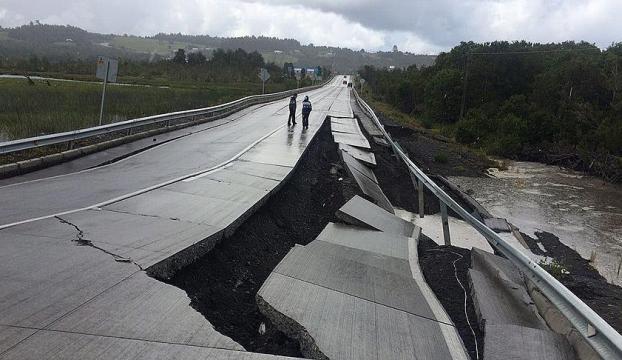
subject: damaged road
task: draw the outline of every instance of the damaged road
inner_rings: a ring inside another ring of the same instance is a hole
[[[273,324],[258,311],[255,295],[272,270],[295,244],[307,244],[315,238],[329,221],[336,221],[335,212],[345,202],[360,191],[339,164],[336,145],[332,140],[329,127],[326,122],[310,145],[299,166],[282,189],[274,195],[232,235],[223,241],[205,256],[180,271],[168,281],[186,291],[192,300],[192,306],[204,315],[221,332],[231,337],[250,351],[292,356],[302,356],[297,342],[290,339],[275,328]],[[259,330],[263,323],[266,331],[262,334]]]
[[[132,263],[137,266],[140,270],[144,270],[141,265],[135,262],[131,259],[111,252],[96,245],[90,240],[86,239],[85,236],[84,231],[74,224],[64,219],[59,216],[55,216],[55,218],[64,224],[68,225],[72,227],[77,231],[76,238],[71,240],[81,246],[88,246],[98,250],[113,257],[115,261],[119,262],[123,262]]]

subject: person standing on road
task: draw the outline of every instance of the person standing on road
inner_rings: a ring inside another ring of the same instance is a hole
[[[295,117],[296,109],[297,105],[296,101],[297,97],[297,94],[293,94],[290,99],[289,105],[289,109],[288,126],[289,126],[293,123],[294,126],[296,124]]]
[[[308,122],[310,113],[312,110],[312,105],[310,101],[308,96],[304,96],[306,97],[302,103],[302,111],[303,125],[303,129],[307,129],[308,127]]]

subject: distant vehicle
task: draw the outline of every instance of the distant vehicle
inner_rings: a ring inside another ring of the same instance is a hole
[[[347,85],[347,87],[351,88],[353,86],[352,82],[349,82]]]
[[[343,85],[347,85],[348,82],[345,80],[343,81]]]

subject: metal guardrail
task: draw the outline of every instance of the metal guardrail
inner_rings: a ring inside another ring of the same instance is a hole
[[[66,132],[46,135],[22,139],[0,143],[0,155],[40,147],[76,141],[90,137],[103,135],[126,130],[130,133],[132,129],[143,126],[164,123],[167,127],[173,122],[187,120],[186,122],[191,122],[200,119],[221,118],[253,105],[272,101],[280,99],[302,91],[308,91],[317,89],[331,82],[335,78],[332,78],[322,84],[303,88],[289,90],[281,92],[262,95],[253,95],[227,103],[215,106],[204,108],[170,113],[134,119],[105,125]]]
[[[463,208],[437,185],[421,170],[412,162],[398,144],[394,142],[369,105],[353,90],[358,104],[374,121],[391,145],[393,150],[406,164],[419,193],[419,208],[420,216],[423,217],[423,185],[440,200],[441,211],[444,216],[443,227],[446,243],[449,239],[449,229],[446,220],[446,207],[448,206],[487,239],[490,244],[504,255],[526,275],[551,302],[570,322],[579,333],[603,359],[622,359],[622,336],[587,305],[561,283],[522,252],[513,246]]]

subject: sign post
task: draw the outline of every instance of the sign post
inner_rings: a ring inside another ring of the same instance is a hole
[[[297,88],[300,88],[301,74],[301,72],[296,72],[295,75],[297,82]]]
[[[117,81],[118,63],[117,59],[111,59],[103,57],[98,57],[97,66],[96,77],[103,80],[103,89],[100,109],[99,122],[99,126],[103,125],[102,124],[105,98],[107,83],[112,81],[113,83]]]
[[[265,83],[270,77],[270,75],[266,68],[261,68],[259,73],[258,75],[259,77],[262,81],[262,94],[266,93],[265,92]]]

